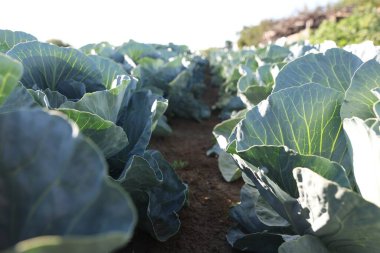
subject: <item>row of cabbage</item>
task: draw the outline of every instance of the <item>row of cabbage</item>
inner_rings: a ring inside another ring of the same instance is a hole
[[[210,62],[211,83],[219,88],[219,100],[212,108],[220,110],[219,119],[226,120],[222,125],[235,126],[244,116],[247,111],[269,96],[272,91],[275,79],[281,68],[287,63],[309,52],[317,52],[331,46],[331,42],[325,45],[312,46],[301,42],[288,47],[273,44],[257,49],[245,49],[237,51],[222,49],[210,50],[207,55]],[[235,180],[241,176],[241,172],[232,157],[222,150],[226,143],[221,144],[217,143],[213,148],[208,151],[208,155],[218,155],[219,168],[225,180],[229,182]],[[224,129],[216,126],[215,133],[218,137],[218,131]]]
[[[88,44],[79,49],[88,55],[96,55],[108,58],[118,63],[122,66],[125,72],[136,77],[139,81],[140,85],[158,95],[162,96],[170,101],[166,114],[170,116],[174,116],[191,119],[199,121],[209,118],[211,113],[207,105],[201,101],[201,97],[205,89],[205,73],[208,66],[208,62],[205,58],[190,52],[188,46],[181,46],[170,43],[169,45],[149,44],[139,43],[130,39],[130,41],[119,46],[115,47],[106,42],[95,44]],[[160,133],[167,134],[171,132],[170,128],[166,123],[165,118],[159,121]]]
[[[177,176],[171,166],[158,151],[147,149],[154,130],[167,135],[171,130],[164,117],[164,112],[199,120],[209,117],[209,109],[199,101],[204,85],[204,71],[208,62],[199,56],[191,55],[186,47],[171,44],[167,46],[139,43],[130,41],[119,47],[113,47],[107,43],[91,44],[80,49],[66,48],[38,41],[34,36],[23,32],[0,30],[0,214],[0,252],[109,252],[126,244],[131,238],[136,227],[145,231],[159,241],[165,241],[179,231],[180,223],[177,213],[186,203],[188,187]]]
[[[289,47],[270,45],[262,49],[239,52],[214,51],[217,56],[209,60],[217,69],[242,69],[240,76],[229,73],[226,77],[236,80],[236,93],[230,93],[231,100],[237,95],[244,103],[244,109],[232,114],[231,118],[217,125],[213,133],[219,143],[211,152],[219,154],[219,166],[225,179],[231,182],[242,175],[245,183],[241,191],[241,202],[231,209],[231,216],[237,225],[228,231],[227,240],[235,248],[243,251],[264,253],[331,252],[374,253],[380,251],[380,131],[380,49],[369,42],[340,49],[330,44],[330,49],[325,49],[323,45],[315,46],[302,44]],[[269,79],[259,68],[271,68]],[[231,64],[221,68],[220,63],[233,61],[237,60],[237,65]],[[270,57],[264,59],[261,52]],[[284,52],[278,57],[276,52]]]

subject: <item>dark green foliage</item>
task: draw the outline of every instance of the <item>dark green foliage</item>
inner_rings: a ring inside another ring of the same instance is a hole
[[[257,46],[262,40],[262,38],[265,32],[268,31],[273,24],[275,22],[272,20],[262,20],[258,25],[254,26],[244,27],[242,31],[240,33],[240,37],[238,41],[238,47],[241,48],[245,46],[250,46],[254,45]]]
[[[311,37],[311,41],[314,43],[319,43],[325,40],[332,40],[336,42],[338,46],[344,46],[348,44],[359,43],[366,40],[371,40],[376,44],[380,44],[380,15],[379,11],[376,7],[376,2],[378,6],[380,1],[371,1],[372,2],[356,7],[351,15],[348,17],[338,21],[331,20],[325,20],[318,29],[314,31]]]

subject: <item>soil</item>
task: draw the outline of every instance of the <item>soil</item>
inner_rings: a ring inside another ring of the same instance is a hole
[[[188,184],[189,188],[189,204],[180,211],[181,229],[176,235],[164,243],[156,241],[146,234],[142,232],[137,232],[129,246],[129,250],[119,251],[119,253],[125,252],[144,253],[208,253],[212,252],[219,253],[230,253],[235,252],[226,241],[226,232],[233,223],[229,219],[229,208],[235,203],[239,201],[239,197],[240,189],[243,184],[242,179],[233,183],[228,183],[224,181],[219,171],[216,157],[207,157],[206,152],[214,143],[212,132],[213,127],[221,121],[217,118],[217,112],[214,112],[209,120],[202,122],[197,122],[190,120],[174,118],[169,122],[173,129],[173,133],[169,136],[165,137],[152,137],[150,148],[158,149],[170,163],[177,161],[183,161],[187,163],[186,167],[175,170],[182,180]],[[217,88],[208,87],[205,93],[204,101],[210,105],[215,104],[217,97]]]

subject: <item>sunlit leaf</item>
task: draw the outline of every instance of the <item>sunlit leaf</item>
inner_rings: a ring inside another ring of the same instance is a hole
[[[380,87],[380,64],[375,60],[370,60],[362,65],[355,73],[352,79],[351,84],[346,93],[344,101],[342,105],[341,112],[341,117],[344,118],[358,117],[364,120],[374,117],[373,108],[374,103],[378,101],[378,99],[371,91],[372,89]]]
[[[328,49],[325,54],[309,54],[299,58],[291,62],[284,67],[278,75],[275,82],[274,92],[290,87],[302,85],[308,83],[318,83],[322,85],[336,90],[343,93],[347,90],[351,82],[351,80],[356,70],[361,66],[362,62],[358,57],[348,52],[341,49]]]
[[[0,31],[0,52],[6,53],[9,50],[15,45],[19,43],[30,41],[33,41],[38,40],[35,37],[27,33],[19,31],[1,30]]]

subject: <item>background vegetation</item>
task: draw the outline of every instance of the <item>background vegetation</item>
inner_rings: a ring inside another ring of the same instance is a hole
[[[334,40],[338,46],[344,46],[348,44],[359,43],[369,39],[376,44],[380,43],[380,0],[364,1],[356,1],[348,0],[340,6],[354,5],[352,14],[348,17],[338,21],[334,20],[327,20],[323,21],[319,28],[314,31],[310,39],[312,43],[319,43],[325,40]],[[358,2],[355,4],[352,2]]]
[[[344,46],[348,44],[357,43],[367,40],[371,40],[376,44],[380,44],[380,0],[342,0],[334,5],[325,7],[320,7],[312,11],[306,10],[299,13],[298,17],[287,18],[279,20],[263,20],[258,25],[245,27],[240,31],[240,35],[237,43],[239,48],[246,46],[257,46],[261,43],[265,43],[283,36],[287,36],[310,28],[310,39],[312,43],[319,43],[325,40],[335,40],[338,46]],[[311,24],[308,28],[307,22],[312,20]],[[297,30],[295,23],[300,23]],[[273,34],[270,34],[271,30]]]

